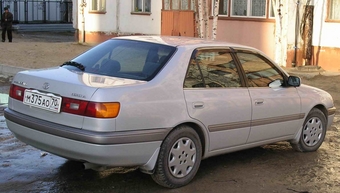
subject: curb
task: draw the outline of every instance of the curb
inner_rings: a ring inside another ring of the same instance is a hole
[[[1,64],[0,65],[0,77],[7,79],[9,79],[19,72],[21,72],[19,71],[29,70],[29,68],[18,67],[12,66]]]
[[[319,75],[324,76],[340,76],[340,72],[335,72],[320,70],[304,70],[300,70],[293,68],[282,68],[289,74],[290,74],[301,77],[308,78],[312,78]]]

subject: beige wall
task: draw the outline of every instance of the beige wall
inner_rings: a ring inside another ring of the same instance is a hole
[[[274,22],[264,22],[248,21],[228,20],[224,20],[220,19],[218,21],[217,36],[217,40],[221,40],[253,47],[257,48],[263,52],[272,59],[274,59],[274,55],[275,51],[274,46],[275,46],[274,31]]]

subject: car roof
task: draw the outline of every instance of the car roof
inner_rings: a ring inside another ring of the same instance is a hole
[[[177,36],[120,36],[112,39],[122,39],[140,41],[162,44],[177,47],[214,47],[214,46],[218,47],[222,46],[227,47],[240,48],[256,50],[254,48],[238,44],[227,42],[214,40],[210,40],[198,38],[191,37]]]

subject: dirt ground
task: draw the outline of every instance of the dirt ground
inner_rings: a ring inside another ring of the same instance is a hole
[[[41,151],[22,143],[14,138],[4,124],[4,120],[0,120],[0,192],[136,192],[168,192],[175,193],[179,192],[194,193],[212,192],[251,193],[259,192],[270,193],[336,193],[340,192],[340,93],[340,76],[323,76],[319,75],[311,78],[302,77],[302,82],[326,90],[332,95],[337,108],[336,117],[333,124],[327,132],[325,141],[318,151],[310,153],[303,153],[295,152],[286,141],[251,149],[210,158],[202,161],[199,171],[193,181],[187,186],[173,190],[163,188],[154,183],[149,175],[144,174],[136,170],[117,168],[100,172],[89,170],[83,170],[80,163],[69,161]],[[36,33],[29,34],[15,34],[13,43],[0,43],[0,64],[31,68],[41,68],[59,65],[91,47],[74,43],[72,34]]]
[[[43,33],[33,32],[28,33],[13,33],[13,40],[12,44],[7,41],[3,43],[0,43],[0,64],[4,64],[12,66],[22,67],[27,68],[42,68],[61,65],[66,61],[72,59],[81,53],[91,48],[90,46],[82,45],[75,43],[73,34],[64,32],[57,33],[41,32]]]

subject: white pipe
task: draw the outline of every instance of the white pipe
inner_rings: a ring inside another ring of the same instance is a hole
[[[119,18],[120,12],[120,0],[116,0],[116,30],[117,36],[119,36],[120,30],[120,16]]]

